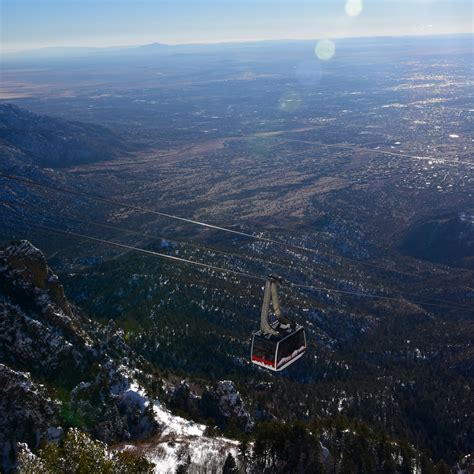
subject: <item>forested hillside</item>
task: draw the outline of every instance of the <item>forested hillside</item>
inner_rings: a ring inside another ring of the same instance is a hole
[[[171,348],[172,337],[165,338],[155,345],[155,353],[169,354],[161,360],[151,357],[144,344],[139,344],[141,334],[110,322],[105,326],[88,318],[66,298],[60,281],[48,266],[42,253],[28,242],[20,241],[5,247],[0,251],[0,304],[2,331],[0,342],[0,368],[2,403],[1,429],[2,467],[8,471],[18,463],[19,472],[57,472],[69,464],[75,473],[95,465],[102,472],[151,472],[154,468],[161,472],[191,472],[195,469],[217,469],[226,472],[287,472],[292,469],[304,472],[410,472],[415,469],[425,472],[448,472],[444,461],[433,462],[430,452],[414,446],[407,437],[388,434],[385,430],[357,420],[358,414],[351,411],[351,394],[340,390],[344,397],[335,401],[338,413],[332,413],[329,406],[319,412],[308,402],[309,397],[324,405],[321,386],[318,391],[292,389],[291,379],[298,380],[298,371],[287,377],[272,379],[262,371],[248,367],[228,372],[241,388],[241,394],[231,380],[217,382],[212,374],[168,362],[181,350],[191,358],[204,349],[197,343],[192,354],[180,345]],[[212,353],[212,363],[217,374],[222,372],[223,354],[218,350]],[[292,413],[290,407],[300,407],[306,398],[306,416],[297,409]],[[187,421],[163,408],[162,401],[177,414],[196,421]],[[186,373],[190,383],[179,380]],[[303,417],[308,421],[291,421]],[[220,453],[212,457],[213,449]]]

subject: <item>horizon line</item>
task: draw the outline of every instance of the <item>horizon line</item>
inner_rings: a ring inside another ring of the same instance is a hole
[[[36,48],[7,50],[3,50],[2,54],[7,55],[11,55],[40,52],[45,50],[74,49],[95,50],[128,49],[132,49],[149,46],[160,45],[169,47],[178,46],[191,46],[224,45],[244,44],[272,42],[293,42],[316,41],[323,39],[339,40],[360,39],[393,38],[407,38],[428,37],[451,36],[474,36],[474,31],[467,31],[465,32],[429,33],[390,35],[365,35],[328,37],[320,38],[315,37],[295,38],[268,38],[240,39],[220,41],[204,41],[188,42],[166,43],[158,41],[147,43],[133,43],[125,45],[94,46],[80,45],[70,45],[44,46]]]

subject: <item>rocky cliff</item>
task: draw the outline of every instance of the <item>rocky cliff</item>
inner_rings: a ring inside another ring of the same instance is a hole
[[[0,467],[8,471],[15,465],[19,448],[35,451],[45,443],[58,442],[70,428],[76,427],[87,432],[94,438],[125,452],[140,452],[154,463],[158,472],[173,472],[180,466],[193,464],[196,469],[207,467],[220,471],[230,454],[237,456],[238,443],[224,438],[205,437],[205,426],[173,415],[152,395],[162,391],[163,380],[152,376],[153,368],[126,345],[122,332],[111,322],[104,326],[90,320],[68,301],[58,277],[49,267],[42,252],[27,241],[16,241],[0,250]],[[226,381],[209,388],[202,397],[196,397],[202,409],[211,410],[224,428],[231,420],[244,430],[249,430],[254,423],[232,381]]]
[[[130,392],[130,386],[138,379],[148,380],[141,370],[146,364],[129,349],[113,324],[103,327],[90,321],[68,302],[58,278],[47,265],[44,255],[28,241],[18,241],[0,251],[0,389],[1,393],[0,424],[0,451],[4,468],[13,464],[16,452],[16,443],[23,442],[33,449],[37,448],[41,443],[60,435],[62,427],[79,426],[91,432],[96,438],[109,442],[141,438],[157,432],[159,427],[152,411],[137,401]]]

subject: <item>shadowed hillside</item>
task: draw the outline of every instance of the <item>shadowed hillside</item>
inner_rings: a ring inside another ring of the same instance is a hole
[[[32,113],[26,110],[11,104],[0,104],[0,156],[3,169],[23,165],[32,165],[42,167],[61,168],[113,159],[124,153],[128,149],[118,136],[106,128],[93,124],[73,122]]]

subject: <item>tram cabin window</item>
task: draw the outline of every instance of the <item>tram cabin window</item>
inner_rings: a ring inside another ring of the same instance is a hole
[[[278,345],[277,366],[278,369],[285,365],[289,365],[289,363],[294,361],[298,359],[302,356],[306,349],[306,340],[304,330],[301,326],[296,332],[295,332],[281,340]]]

